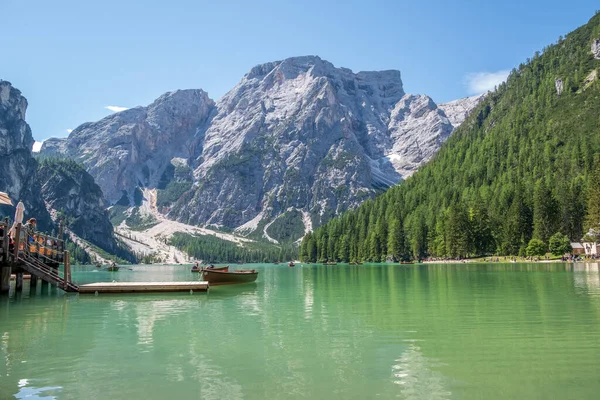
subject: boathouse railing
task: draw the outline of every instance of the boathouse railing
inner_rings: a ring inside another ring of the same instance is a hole
[[[0,260],[4,264],[16,265],[20,262],[26,264],[29,268],[33,269],[32,273],[39,273],[41,278],[52,282],[61,286],[62,290],[75,291],[76,287],[71,280],[70,256],[69,252],[65,250],[65,244],[62,239],[50,236],[40,232],[30,235],[24,230],[21,224],[17,224],[13,234],[14,248],[10,251],[9,227],[8,218],[0,222],[0,227],[4,231],[0,238],[1,249]],[[63,277],[58,274],[58,267],[61,262],[64,266]]]

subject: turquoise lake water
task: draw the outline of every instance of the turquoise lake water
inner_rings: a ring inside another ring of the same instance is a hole
[[[252,265],[261,272],[255,284],[213,287],[208,293],[129,295],[67,295],[54,288],[44,293],[28,293],[27,284],[23,293],[0,300],[0,399],[435,399],[596,399],[600,394],[600,279],[597,264],[446,264],[413,265],[367,264],[358,266],[284,265]],[[99,272],[92,267],[76,267],[73,276],[77,282],[198,280],[187,266],[132,266],[133,271]]]

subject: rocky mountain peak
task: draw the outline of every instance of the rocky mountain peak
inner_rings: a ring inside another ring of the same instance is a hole
[[[199,89],[173,91],[163,94],[147,107],[137,107],[112,114],[97,122],[83,124],[72,131],[64,144],[61,140],[48,141],[42,147],[42,154],[63,151],[68,156],[82,163],[93,176],[109,202],[113,203],[121,200],[133,202],[134,188],[139,187],[159,187],[162,181],[169,180],[171,161],[174,157],[192,158],[197,153],[200,139],[196,137],[202,134],[204,125],[208,120],[215,106],[214,101],[208,97],[207,93]]]
[[[485,93],[480,95],[472,96],[459,99],[445,103],[440,104],[439,108],[444,111],[445,115],[446,115],[453,126],[457,127],[462,124],[466,118],[470,113],[481,101],[485,97]]]
[[[31,151],[34,141],[29,126],[25,121],[26,112],[28,104],[26,98],[22,96],[21,92],[12,86],[9,81],[0,80],[0,154],[4,155],[19,150]]]
[[[50,217],[40,196],[40,187],[37,181],[37,164],[33,157],[31,152],[34,141],[29,125],[24,121],[27,107],[27,100],[22,96],[21,92],[12,86],[10,82],[0,80],[0,191],[6,191],[15,202],[22,200],[25,205],[25,218],[37,217],[39,229],[48,229],[51,223]],[[10,216],[14,215],[14,207],[0,206],[0,215]]]

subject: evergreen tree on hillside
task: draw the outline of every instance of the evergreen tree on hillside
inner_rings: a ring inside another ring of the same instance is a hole
[[[556,201],[553,196],[552,192],[543,179],[539,179],[536,183],[534,190],[534,213],[533,217],[534,223],[534,230],[533,237],[547,243],[550,237],[556,230],[558,222],[558,206]]]
[[[600,162],[593,161],[600,155],[600,79],[585,82],[593,70],[600,71],[600,60],[595,59],[590,50],[592,41],[600,38],[600,14],[596,14],[588,23],[512,70],[507,80],[486,96],[480,104],[446,142],[435,157],[410,178],[377,198],[364,203],[357,209],[341,215],[315,231],[315,238],[323,237],[335,227],[333,249],[346,234],[350,237],[351,249],[348,258],[359,260],[381,260],[398,252],[394,248],[398,232],[394,219],[404,225],[404,251],[415,259],[427,256],[453,257],[494,253],[508,255],[525,255],[532,238],[536,240],[530,251],[538,252],[557,231],[573,240],[580,240],[584,230],[596,225],[600,233]],[[559,96],[555,87],[556,78],[564,82],[564,91]],[[320,255],[329,252],[318,239],[315,244]]]
[[[591,229],[600,234],[600,157],[598,157],[594,171],[591,173],[588,191],[587,211],[585,228],[587,233]]]

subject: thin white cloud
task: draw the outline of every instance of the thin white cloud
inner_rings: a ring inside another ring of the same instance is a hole
[[[69,134],[74,130],[70,129],[65,130],[68,132],[66,133],[70,133]]]
[[[471,73],[466,76],[465,80],[467,87],[468,93],[472,95],[482,94],[488,91],[494,90],[494,88],[506,80],[510,72],[509,70],[501,70],[496,72],[483,72]]]
[[[41,142],[35,141],[33,146],[32,151],[37,153],[38,151],[39,153],[43,142]]]
[[[115,112],[119,112],[124,111],[128,109],[127,107],[113,106],[106,106],[105,108],[111,111]]]

